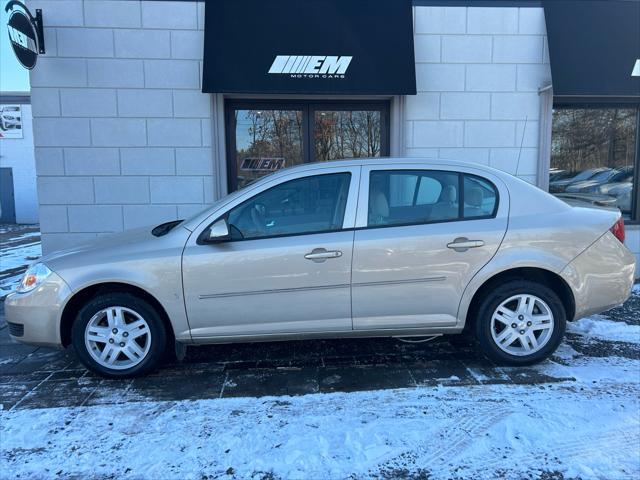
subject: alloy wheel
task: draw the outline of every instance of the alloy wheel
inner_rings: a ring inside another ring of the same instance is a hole
[[[106,368],[120,370],[128,369],[137,366],[147,355],[151,345],[151,333],[148,323],[140,314],[129,308],[118,306],[113,306],[98,311],[88,322],[84,334],[87,351],[98,364]]]
[[[539,297],[529,294],[520,294],[511,297],[501,303],[495,310],[491,319],[491,334],[494,342],[502,351],[515,356],[525,356],[533,354],[539,351],[548,343],[552,336],[554,328],[554,316],[549,306]]]

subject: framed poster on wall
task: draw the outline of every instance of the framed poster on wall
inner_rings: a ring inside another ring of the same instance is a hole
[[[8,104],[9,105],[0,105],[0,139],[23,138],[22,117],[21,106]]]

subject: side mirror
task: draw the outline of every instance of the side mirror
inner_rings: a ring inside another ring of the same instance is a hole
[[[215,243],[223,241],[230,239],[230,236],[228,224],[225,218],[222,218],[215,222],[210,228],[207,236],[206,241],[210,243]]]

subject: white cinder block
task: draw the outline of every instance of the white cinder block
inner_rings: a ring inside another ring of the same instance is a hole
[[[441,96],[441,119],[463,120],[472,119],[488,119],[490,114],[490,106],[491,94],[486,93],[457,92],[453,93],[444,92]]]
[[[33,118],[34,146],[90,146],[90,140],[89,119],[53,118]]]
[[[199,89],[200,82],[199,71],[199,63],[194,60],[146,60],[144,64],[145,82],[145,86],[151,88],[168,88]]]
[[[202,211],[210,205],[203,204],[189,204],[185,205],[177,205],[178,211],[177,218],[182,219],[188,218]]]
[[[197,2],[197,28],[200,30],[204,30],[205,20],[205,9],[206,1],[201,1],[203,2]]]
[[[439,157],[443,159],[449,159],[459,161],[463,161],[471,163],[475,163],[485,165],[489,165],[489,154],[490,150],[487,148],[441,148],[439,151]]]
[[[40,56],[40,58],[51,57],[57,57],[57,39],[56,28],[46,28],[49,26],[45,25],[44,28],[44,35],[46,50],[46,54]]]
[[[498,120],[535,120],[539,118],[540,110],[540,100],[537,93],[533,92],[529,93],[493,93],[491,96],[491,118]]]
[[[172,1],[146,1],[142,2],[142,24],[143,28],[178,29],[196,29],[198,25],[197,18],[197,11],[196,2]]]
[[[123,89],[118,91],[118,111],[120,116],[125,117],[171,117],[173,113],[171,90],[132,89]]]
[[[75,88],[73,89],[62,89],[60,93],[62,109],[62,115],[70,117],[109,117],[117,115],[115,90],[107,89],[97,89]]]
[[[153,226],[173,220],[177,219],[177,207],[170,205],[129,205],[123,207],[124,221],[124,226],[125,230],[147,226]]]
[[[523,147],[539,147],[539,122],[529,119],[526,121],[518,121],[516,128],[516,146],[519,147],[522,141]],[[524,128],[526,123],[526,129]]]
[[[64,148],[65,170],[66,174],[71,176],[75,175],[86,176],[115,175],[120,175],[119,151],[114,148]]]
[[[133,176],[132,177],[122,176],[116,177],[97,177],[94,179],[95,185],[95,195],[97,204],[145,204],[149,203],[149,178]]]
[[[518,8],[484,7],[470,7],[467,13],[467,33],[474,34],[514,34],[518,32]]]
[[[202,139],[202,146],[207,147],[212,147],[212,123],[210,119],[201,119]]]
[[[57,58],[48,58],[44,56],[38,59],[37,68],[30,70],[30,83],[31,87],[79,87],[87,85],[87,62],[83,59]]]
[[[83,0],[28,0],[28,7],[34,14],[36,9],[43,9],[44,24],[49,27],[66,26],[83,26],[83,11],[82,6]]]
[[[213,171],[213,156],[210,148],[178,148],[176,151],[176,171],[178,175],[212,175]]]
[[[187,30],[176,30],[171,32],[171,57],[178,59],[203,59],[204,36],[204,32],[196,30],[191,31]]]
[[[92,0],[84,2],[84,22],[85,26],[94,27],[104,27],[133,28],[140,27],[140,2],[133,0]]]
[[[465,82],[465,65],[433,64],[416,64],[416,75],[417,89],[419,92],[424,91],[460,91],[464,90]]]
[[[546,35],[546,26],[545,22],[544,9],[536,7],[534,8],[520,8],[519,13],[519,33],[522,34]]]
[[[466,71],[466,90],[471,91],[482,91],[486,92],[497,91],[514,91],[516,86],[516,65],[468,65]]]
[[[140,60],[116,59],[87,59],[89,86],[100,87],[133,88],[144,86],[144,81],[143,62]]]
[[[434,159],[438,158],[438,148],[419,148],[409,147],[405,149],[405,153],[407,157],[417,158]]]
[[[415,121],[413,128],[413,138],[412,147],[426,147],[430,148],[439,147],[458,147],[463,145],[463,122],[443,121]]]
[[[113,42],[113,32],[109,29],[85,28],[58,28],[57,35],[57,52],[59,57],[79,57],[83,58],[98,57],[113,57],[114,53]]]
[[[491,63],[492,37],[483,35],[451,35],[442,37],[442,61],[448,63]]]
[[[195,90],[177,90],[173,92],[173,103],[175,111],[174,114],[177,117],[204,118],[211,118],[211,95]]]
[[[543,36],[494,36],[493,59],[493,63],[542,63],[543,47]]]
[[[110,119],[91,119],[91,131],[92,141],[94,146],[141,146],[146,145],[146,127],[144,119],[108,118]]]
[[[201,124],[199,120],[191,119],[149,119],[147,123],[148,131],[149,145],[154,146],[202,146]]]
[[[68,223],[67,210],[67,206],[49,205],[40,205],[39,210],[39,223],[41,232],[47,233],[68,232],[69,228]]]
[[[67,176],[55,177],[37,177],[39,203],[43,205],[52,204],[68,205],[77,204],[89,204],[94,203],[93,179],[89,177],[65,177]]]
[[[464,7],[424,7],[418,6],[414,8],[415,16],[415,33],[422,33],[451,34],[460,33],[465,33],[466,29],[466,13],[467,9]]]
[[[537,156],[538,152],[536,148],[523,148],[521,151],[520,148],[492,148],[490,156],[490,165],[493,167],[511,174],[523,175],[534,176],[537,172]]]
[[[115,232],[122,231],[122,207],[118,206],[94,205],[88,206],[68,206],[69,226],[70,230],[74,232]]]
[[[438,35],[414,35],[414,39],[415,61],[419,63],[437,63],[441,61],[441,37]]]
[[[521,64],[517,66],[517,89],[520,91],[529,91],[536,92],[541,88],[551,84],[551,72],[549,64]]]
[[[439,119],[440,111],[440,93],[434,92],[421,92],[416,95],[407,95],[405,98],[405,118],[408,120],[435,120]]]
[[[64,165],[63,152],[62,148],[56,148],[36,147],[34,150],[37,176],[49,176],[64,175]]]
[[[464,147],[513,147],[515,144],[515,122],[483,121],[468,121],[465,125],[465,132]]]
[[[203,181],[201,177],[173,176],[171,177],[151,177],[150,181],[151,197],[151,203],[157,204],[204,203]]]
[[[204,188],[204,200],[205,204],[212,204],[214,201],[214,178],[211,176],[205,176],[201,178],[203,178]]]
[[[32,117],[41,117],[52,116],[56,117],[60,115],[60,105],[59,90],[54,88],[41,88],[33,87],[31,91]]]
[[[171,53],[170,40],[170,32],[161,30],[154,30],[140,29],[134,30],[122,29],[114,30],[115,50],[115,55],[120,58],[169,58]]]
[[[121,160],[122,175],[171,175],[175,174],[175,169],[174,148],[153,148],[145,147],[143,148],[123,148],[120,150]]]

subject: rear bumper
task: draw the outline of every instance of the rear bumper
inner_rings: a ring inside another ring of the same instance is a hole
[[[63,306],[72,293],[64,281],[53,272],[43,284],[31,292],[25,293],[15,293],[8,295],[5,301],[5,315],[9,328],[10,337],[17,342],[44,346],[61,347],[60,326],[61,311]]]
[[[634,283],[636,262],[633,254],[608,231],[603,236],[572,261],[560,274],[570,287],[574,295],[575,305],[575,319],[598,313],[622,304],[629,298]]]

